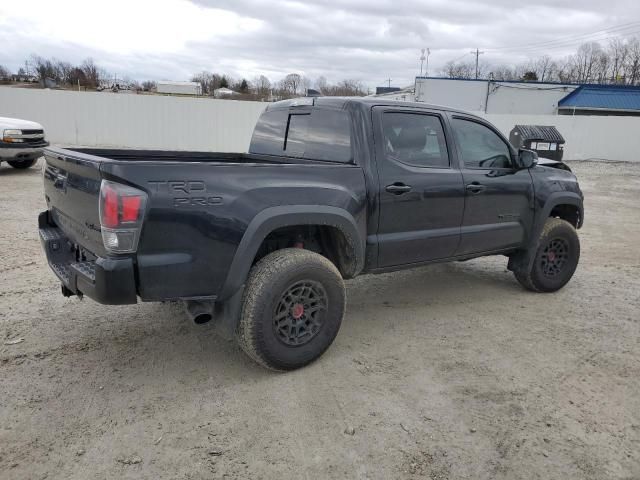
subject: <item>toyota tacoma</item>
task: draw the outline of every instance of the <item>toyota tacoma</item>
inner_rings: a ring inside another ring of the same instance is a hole
[[[555,164],[538,165],[535,152],[514,149],[495,127],[475,115],[442,107],[365,98],[318,97],[281,101],[268,106],[255,126],[248,153],[226,153],[49,147],[45,150],[44,185],[47,209],[39,215],[39,234],[49,264],[61,282],[63,295],[87,296],[102,304],[131,304],[141,301],[183,301],[192,319],[199,324],[214,318],[233,332],[243,350],[258,363],[275,370],[290,370],[306,365],[324,353],[338,333],[346,305],[344,280],[366,273],[386,272],[438,262],[465,260],[488,255],[505,255],[518,283],[534,292],[555,292],[571,279],[578,264],[580,245],[576,230],[583,226],[583,196],[574,173]]]

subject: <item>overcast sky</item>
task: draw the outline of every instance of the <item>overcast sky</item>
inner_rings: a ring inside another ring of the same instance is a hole
[[[546,54],[561,57],[571,53],[582,40],[596,40],[618,35],[640,34],[640,0],[406,0],[329,0],[322,2],[235,0],[28,0],[3,0],[0,4],[0,64],[15,72],[32,53],[76,63],[89,56],[108,71],[140,80],[150,79],[188,80],[193,73],[206,70],[250,79],[262,73],[274,81],[293,71],[314,79],[323,74],[331,81],[349,78],[361,80],[367,86],[383,85],[391,77],[393,86],[411,85],[420,67],[420,48],[430,47],[429,74],[436,74],[448,60],[473,60],[469,50],[477,48],[485,52],[481,59],[492,64],[511,63]]]

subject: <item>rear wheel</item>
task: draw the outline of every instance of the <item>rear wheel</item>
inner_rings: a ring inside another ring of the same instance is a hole
[[[316,253],[301,249],[282,249],[267,255],[252,268],[245,289],[241,317],[237,334],[240,347],[254,360],[265,367],[277,370],[292,370],[303,366],[313,361],[323,354],[337,336],[345,310],[345,290],[342,278],[336,267],[326,258]]]
[[[8,164],[14,168],[19,169],[26,169],[32,167],[37,161],[37,159],[32,159],[28,160],[11,160],[7,161]]]
[[[538,292],[554,292],[563,287],[572,277],[577,267],[580,254],[580,244],[576,230],[571,224],[564,220],[556,218],[548,218],[542,230],[532,266],[528,269],[519,269],[514,272],[517,280],[527,289]]]

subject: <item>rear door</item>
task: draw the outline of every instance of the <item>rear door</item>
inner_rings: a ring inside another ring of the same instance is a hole
[[[51,148],[45,151],[45,164],[43,168],[44,189],[47,206],[54,221],[65,233],[71,240],[95,254],[105,254],[102,240],[99,216],[99,196],[101,180],[100,168],[101,158],[88,155],[74,155],[69,150]]]
[[[534,194],[531,176],[528,169],[516,169],[514,161],[514,153],[505,138],[490,125],[471,117],[453,114],[451,119],[458,159],[461,166],[465,189],[465,203],[460,244],[455,255],[462,255],[500,250],[521,246],[527,237],[533,221]]]
[[[464,190],[461,172],[450,160],[450,140],[445,133],[443,116],[440,112],[392,107],[374,107],[373,114],[376,159],[379,182],[378,266],[382,268],[405,264],[429,261],[452,256],[458,245],[464,205]]]

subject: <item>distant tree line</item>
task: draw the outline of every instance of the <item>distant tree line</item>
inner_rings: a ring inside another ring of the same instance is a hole
[[[611,40],[604,46],[598,42],[590,42],[581,45],[575,53],[559,60],[555,60],[547,55],[516,65],[491,65],[486,62],[480,62],[478,66],[478,78],[501,80],[542,81],[551,81],[573,83],[592,83],[634,85],[640,85],[640,40],[637,36],[629,39],[616,38]],[[444,77],[470,79],[475,77],[475,62],[449,61],[439,73]]]
[[[240,94],[248,99],[266,100],[283,99],[306,95],[311,87],[323,95],[360,96],[367,94],[361,82],[357,80],[343,80],[335,84],[331,84],[322,76],[313,81],[306,77],[297,73],[291,73],[277,81],[272,81],[264,75],[259,75],[250,80],[244,78],[236,79],[226,74],[218,74],[204,71],[192,77],[191,81],[200,83],[203,95],[214,95],[215,90],[222,88],[228,88]]]
[[[361,96],[367,93],[359,80],[346,79],[334,84],[329,82],[322,76],[313,81],[303,75],[291,73],[276,81],[272,81],[264,75],[257,75],[251,80],[239,78],[223,73],[212,73],[206,70],[192,76],[190,80],[201,84],[202,95],[213,96],[215,91],[220,88],[228,88],[238,93],[232,98],[244,100],[265,100],[270,101],[306,95],[309,89],[313,88],[323,95]],[[32,55],[14,75],[5,67],[0,64],[0,82],[27,82],[38,83],[44,87],[96,89],[124,89],[142,91],[154,91],[157,85],[155,81],[149,80],[139,82],[126,77],[116,77],[97,64],[90,57],[77,65],[62,60]]]
[[[80,87],[84,89],[95,89],[120,85],[124,88],[143,88],[136,81],[126,78],[119,78],[113,77],[104,69],[98,66],[91,57],[76,65],[69,62],[53,58],[47,58],[36,55],[32,55],[16,73],[12,74],[7,68],[0,65],[0,81],[36,82],[43,86],[51,86],[73,88]]]

